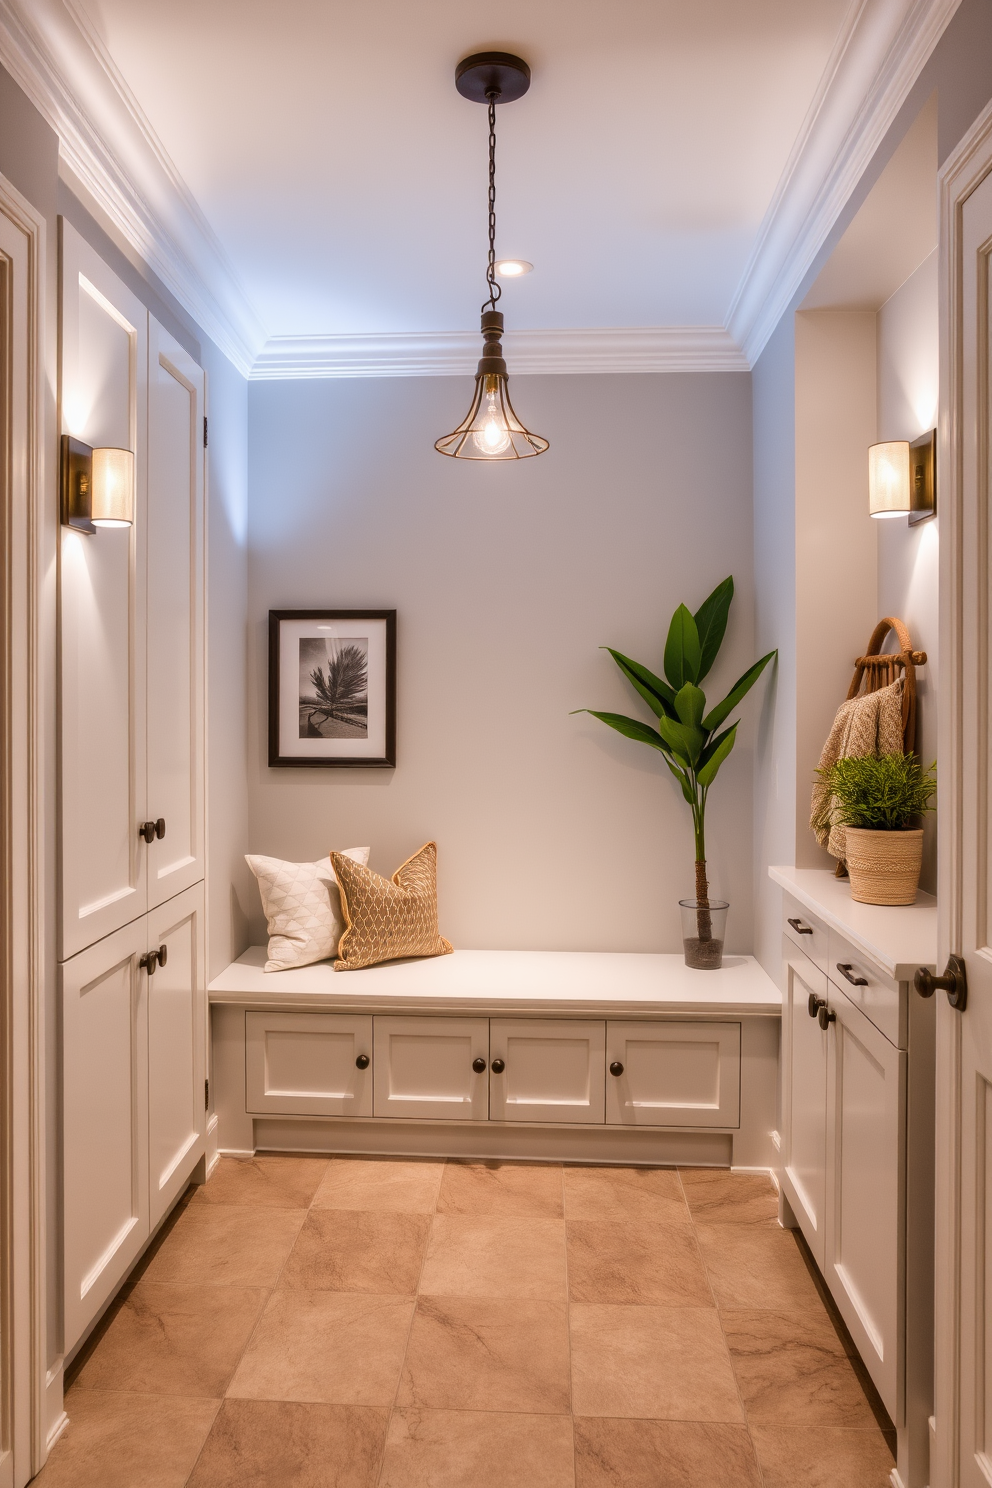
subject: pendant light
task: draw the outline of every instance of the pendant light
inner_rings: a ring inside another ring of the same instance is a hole
[[[502,351],[503,314],[495,308],[503,290],[496,280],[495,231],[495,189],[496,105],[520,98],[530,86],[530,67],[520,58],[507,53],[490,52],[471,55],[458,64],[455,79],[457,91],[469,100],[488,104],[489,130],[489,205],[488,224],[489,246],[486,279],[490,294],[482,306],[481,323],[484,345],[476,376],[475,394],[467,415],[453,432],[436,441],[435,447],[440,453],[457,458],[480,460],[515,460],[539,454],[549,449],[549,441],[528,431],[513,411],[508,392],[508,374]]]

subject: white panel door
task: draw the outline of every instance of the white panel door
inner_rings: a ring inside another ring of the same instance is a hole
[[[136,451],[135,523],[129,529],[101,529],[89,536],[62,526],[60,562],[61,850],[62,903],[60,956],[65,959],[146,911],[146,848],[136,831],[145,814],[145,706],[144,563],[147,318],[146,309],[67,223],[62,224],[60,396],[62,430],[94,446],[118,446]]]
[[[740,1024],[699,1021],[610,1022],[607,1027],[607,1122],[632,1125],[738,1128],[740,1124]]]
[[[906,1059],[843,994],[831,987],[829,997],[827,1168],[828,1176],[825,1279],[893,1421],[901,1418],[899,1355],[899,1302],[904,1286],[903,1226],[905,1155],[903,1147]]]
[[[263,1113],[372,1117],[372,1015],[247,1012],[246,1017],[246,1106],[253,1115]]]
[[[158,953],[158,963],[149,968],[147,991],[148,1023],[148,1118],[150,1223],[153,1229],[183,1191],[193,1168],[203,1155],[205,1139],[205,1064],[206,1018],[203,888],[199,884],[147,915],[147,951]]]
[[[605,1088],[605,1025],[603,1021],[508,1019],[493,1019],[490,1023],[490,1116],[492,1120],[511,1121],[601,1124],[604,1120]]]
[[[165,822],[165,834],[148,844],[148,904],[153,908],[204,877],[204,827],[203,510],[204,506],[203,371],[155,320],[149,318],[147,576],[147,819]]]
[[[147,976],[138,963],[145,949],[145,920],[141,919],[67,961],[62,968],[64,1250],[64,1351],[71,1349],[126,1275],[148,1236],[147,1027]]]
[[[819,1024],[815,1002],[827,1000],[828,979],[784,938],[783,942],[787,987],[783,1007],[782,1056],[783,1189],[821,1271],[825,1265],[827,1059],[828,1037]]]
[[[374,1116],[451,1120],[487,1120],[489,1112],[489,1021],[484,1018],[414,1017],[374,1017]]]

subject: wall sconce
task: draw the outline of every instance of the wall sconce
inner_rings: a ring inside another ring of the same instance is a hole
[[[93,534],[99,527],[119,528],[132,525],[134,506],[134,453],[129,450],[110,447],[93,448],[69,435],[63,435],[61,441],[61,522],[77,531]]]
[[[878,443],[869,447],[869,508],[872,518],[908,517],[909,525],[914,525],[935,514],[935,453],[936,429],[916,441],[893,441]]]

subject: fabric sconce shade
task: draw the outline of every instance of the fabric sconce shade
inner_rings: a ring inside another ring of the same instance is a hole
[[[908,441],[890,441],[871,445],[868,450],[869,470],[869,507],[872,518],[888,518],[908,515],[911,509],[910,476],[910,446]]]
[[[93,449],[91,484],[91,520],[96,527],[124,527],[132,524],[134,515],[134,454],[130,450],[111,447]]]

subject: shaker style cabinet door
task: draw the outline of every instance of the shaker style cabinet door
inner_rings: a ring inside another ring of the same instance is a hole
[[[481,1018],[375,1016],[374,1021],[374,1116],[438,1120],[487,1120],[489,1112],[489,1020]]]
[[[61,969],[63,1072],[63,1170],[64,1350],[71,1349],[126,1275],[149,1235],[147,1091],[148,1087],[147,976],[138,963],[145,950],[145,922],[143,918],[70,959]]]
[[[605,1076],[605,1024],[601,1021],[519,1019],[492,1019],[490,1023],[490,1119],[504,1121],[602,1124],[604,1120]]]
[[[740,1100],[741,1028],[738,1022],[672,1021],[650,1023],[611,1021],[607,1026],[607,1065],[606,1122],[631,1125],[738,1128],[740,1124]]]
[[[783,1188],[820,1270],[825,1269],[826,1147],[827,1060],[828,1034],[821,1027],[815,1010],[810,1014],[810,998],[826,1001],[828,993],[827,977],[785,938],[783,942],[787,988],[783,1004],[782,1050]]]
[[[203,538],[204,470],[203,427],[204,373],[188,354],[151,316],[149,320],[148,383],[147,625],[147,820],[163,824],[164,834],[147,844],[148,902],[150,910],[204,877],[204,799]]]
[[[246,1012],[246,1110],[253,1114],[285,1114],[372,1117],[372,1016],[365,1014],[307,1013]]]
[[[203,911],[204,887],[198,884],[147,917],[146,952],[157,955],[153,971],[147,980],[148,1038],[148,1122],[150,1223],[153,1229],[183,1191],[195,1165],[203,1155],[205,1140],[205,1067],[206,1011]]]
[[[829,1010],[834,1016],[830,1026],[827,1146],[828,1196],[824,1277],[893,1421],[900,1419],[899,1334],[899,1303],[904,1284],[904,1105],[907,1055],[894,1047],[845,995],[830,987]]]
[[[147,310],[68,224],[63,222],[60,315],[60,406],[62,431],[94,447],[113,446],[135,451],[135,523],[127,529],[99,529],[90,535],[61,526],[59,651],[61,756],[61,960],[145,913],[147,849],[136,830],[145,813],[145,555]]]

